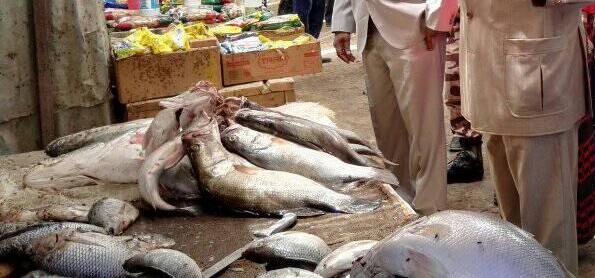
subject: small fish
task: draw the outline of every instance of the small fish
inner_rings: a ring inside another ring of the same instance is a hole
[[[98,226],[105,228],[108,233],[114,235],[119,235],[135,221],[139,215],[139,211],[132,205],[126,202],[112,198],[102,198],[93,204],[88,214],[88,219],[89,223]]]
[[[289,141],[236,124],[224,130],[221,134],[221,140],[226,148],[241,155],[254,164],[265,169],[288,172],[301,175],[326,185],[341,186],[348,183],[374,180],[398,186],[398,179],[389,170],[354,165],[345,162],[330,154],[305,147]]]
[[[83,233],[71,230],[53,233],[32,242],[28,252],[37,266],[46,271],[59,275],[69,277],[92,278],[92,277],[99,278],[126,277],[126,272],[122,266],[127,259],[135,255],[135,252],[127,249],[125,244],[113,237],[102,234],[89,232]]]
[[[42,221],[53,221],[60,222],[64,221],[71,222],[88,222],[88,215],[90,207],[88,206],[73,205],[69,206],[65,205],[51,205],[49,206],[43,207],[36,210],[36,214],[38,218]]]
[[[321,276],[317,274],[303,269],[295,268],[282,268],[284,269],[279,269],[270,271],[260,275],[256,277],[258,278],[321,278]]]
[[[175,278],[202,278],[201,270],[194,260],[185,254],[179,251],[170,249],[157,249],[148,252],[135,255],[126,261],[123,266],[126,271],[135,275],[135,277],[152,277]]]
[[[56,232],[69,230],[86,231],[100,233],[105,233],[105,229],[94,225],[79,223],[72,223],[68,222],[54,223],[49,222],[47,223],[35,224],[27,226],[10,233],[3,234],[0,238],[0,258],[5,258],[9,256],[22,256],[27,255],[26,252],[28,246],[37,239],[47,237],[48,235]]]
[[[351,149],[348,142],[336,129],[301,118],[284,114],[274,111],[262,111],[245,109],[241,109],[235,113],[234,118],[236,122],[242,125],[286,139],[307,147],[323,151],[333,155],[346,162],[362,166],[375,166],[362,156]]]
[[[363,256],[378,243],[378,241],[370,240],[364,240],[360,241],[356,241],[348,243],[338,248],[328,255],[319,263],[314,272],[325,278],[331,278],[336,277],[346,272],[348,273],[352,266],[353,261]]]
[[[293,213],[287,213],[282,216],[282,219],[279,220],[268,228],[261,230],[254,231],[253,234],[258,237],[266,237],[279,232],[284,231],[293,226],[297,221],[297,215]]]
[[[243,254],[243,258],[259,263],[268,263],[273,265],[288,266],[310,266],[313,268],[326,256],[332,251],[325,242],[317,236],[311,234],[300,232],[290,231],[280,233],[254,241]]]
[[[101,142],[105,143],[131,131],[148,127],[152,120],[153,119],[142,119],[123,123],[110,125],[94,128],[58,138],[49,143],[45,150],[46,154],[52,157],[56,157],[60,155],[68,153],[86,146]]]

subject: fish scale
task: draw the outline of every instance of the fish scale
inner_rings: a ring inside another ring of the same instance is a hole
[[[407,277],[469,278],[474,277],[490,278],[509,277],[572,277],[549,251],[540,245],[531,235],[508,222],[479,213],[460,211],[443,211],[416,221],[404,227],[374,247],[362,260],[355,263],[351,273],[352,278],[385,277],[382,275],[396,275]]]
[[[256,241],[251,244],[243,254],[244,258],[257,262],[278,264],[283,265],[291,265],[295,263],[304,263],[313,265],[317,265],[323,258],[332,251],[325,242],[317,236],[301,232],[290,231],[276,234]]]

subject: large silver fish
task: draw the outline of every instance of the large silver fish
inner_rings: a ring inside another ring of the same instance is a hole
[[[123,123],[103,126],[86,130],[56,139],[49,143],[46,149],[46,153],[50,156],[55,157],[84,147],[93,144],[101,142],[105,143],[114,139],[130,131],[148,127],[152,120],[153,119],[142,119]]]
[[[142,141],[146,127],[129,131],[111,141],[93,144],[53,159],[47,160],[36,166],[23,178],[26,186],[38,189],[56,189],[77,187],[104,182],[123,184],[137,183],[138,172],[144,160],[142,148]]]
[[[572,277],[557,260],[552,253],[540,245],[531,235],[510,223],[480,213],[460,211],[443,211],[420,219],[407,225],[377,245],[362,259],[355,262],[351,272],[351,278],[386,277],[416,277],[461,278],[541,277]]]
[[[96,225],[105,228],[107,232],[113,235],[119,235],[137,219],[139,215],[139,211],[132,205],[126,202],[112,198],[102,198],[93,204],[88,214],[88,220],[90,224]]]
[[[317,236],[303,232],[289,231],[280,233],[254,241],[243,254],[243,257],[252,261],[259,263],[266,263],[274,265],[286,266],[307,265],[314,267],[326,256],[332,251],[325,242]]]
[[[61,276],[87,278],[113,278],[126,277],[126,272],[122,266],[127,259],[136,254],[133,250],[128,249],[126,245],[110,236],[96,233],[82,233],[74,231],[67,231],[51,234],[46,237],[34,241],[28,249],[32,259],[39,268]]]
[[[276,111],[265,111],[245,109],[241,109],[235,113],[234,119],[242,125],[247,126],[256,130],[272,134],[308,147],[324,151],[337,157],[346,162],[362,166],[376,166],[351,148],[347,139],[339,132],[334,128],[320,124],[301,118],[284,114]]]
[[[294,212],[299,215],[314,214],[320,214],[323,210],[336,212],[355,213],[369,212],[377,208],[380,202],[357,199],[350,196],[338,193],[314,181],[299,175],[285,172],[266,170],[254,167],[248,167],[237,163],[226,149],[221,144],[217,134],[213,134],[210,127],[201,130],[197,130],[184,135],[183,140],[194,169],[205,192],[214,199],[233,209],[263,214],[271,214],[278,215],[288,212]]]
[[[327,185],[340,185],[353,182],[375,180],[394,185],[398,185],[398,179],[388,170],[354,165],[345,162],[330,154],[305,147],[269,134],[256,131],[237,124],[229,127],[221,133],[221,139],[226,148],[241,155],[257,166],[271,170],[283,171],[301,175]]]
[[[194,260],[185,254],[179,251],[170,249],[157,249],[148,252],[135,255],[126,261],[123,266],[126,271],[139,276],[137,277],[153,277],[176,278],[202,278],[201,270]]]
[[[315,273],[302,269],[297,268],[293,268],[289,267],[291,268],[284,268],[270,271],[263,274],[257,276],[257,278],[320,278],[323,277]]]
[[[331,278],[336,277],[350,270],[354,261],[368,253],[370,249],[376,245],[379,241],[369,240],[358,241],[350,242],[336,249],[321,260],[314,272],[325,278]]]
[[[5,258],[8,256],[24,256],[29,245],[35,240],[46,237],[50,234],[61,231],[69,230],[86,231],[92,232],[105,233],[103,228],[88,224],[63,222],[61,223],[44,223],[31,225],[0,236],[0,258]]]

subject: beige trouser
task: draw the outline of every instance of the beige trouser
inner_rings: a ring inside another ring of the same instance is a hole
[[[576,275],[578,271],[577,236],[576,229],[577,165],[578,143],[578,126],[568,131],[550,135],[531,137],[490,135],[487,141],[488,156],[491,166],[492,176],[495,186],[501,214],[506,219],[534,235],[538,241],[555,254],[566,266],[570,271]]]
[[[387,158],[399,164],[392,169],[399,179],[402,188],[413,196],[413,207],[423,215],[446,209],[446,145],[442,96],[444,61],[444,38],[435,38],[433,51],[428,51],[423,41],[408,49],[400,50],[389,45],[375,30],[369,34],[363,58],[366,75],[366,83],[372,120],[378,145],[380,149]]]

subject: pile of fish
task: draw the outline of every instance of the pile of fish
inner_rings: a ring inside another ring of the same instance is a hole
[[[398,277],[479,278],[522,277],[573,277],[551,252],[541,246],[532,236],[514,225],[499,219],[479,213],[460,211],[443,211],[410,223],[380,242],[368,240],[347,243],[331,252],[324,242],[315,236],[296,232],[280,233],[254,242],[245,253],[245,257],[255,261],[275,265],[276,269],[259,276],[263,278],[300,277],[344,277],[359,278]],[[317,266],[312,272],[312,264]]]

